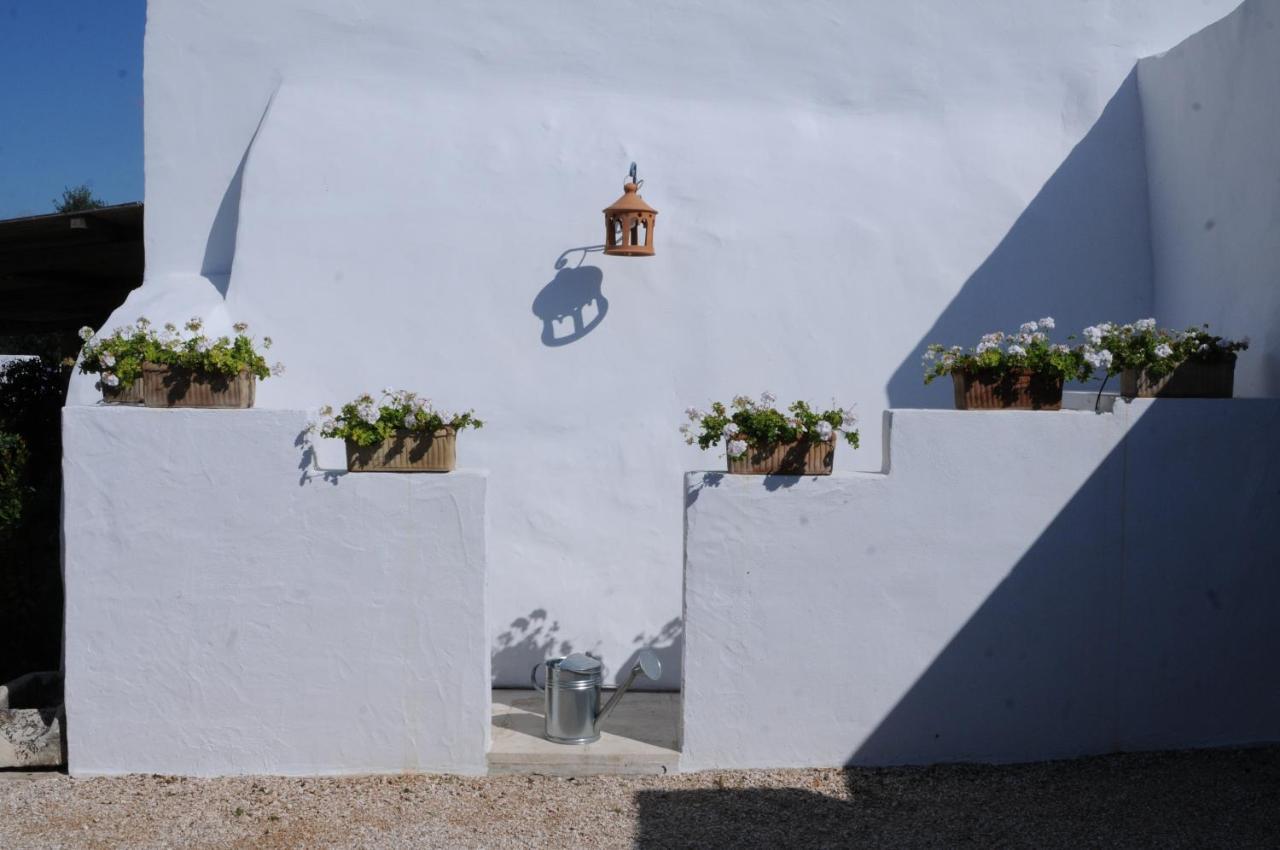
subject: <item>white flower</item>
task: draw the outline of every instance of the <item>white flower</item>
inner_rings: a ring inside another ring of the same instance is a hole
[[[1011,344],[1007,350],[1009,355],[1014,356],[1025,356],[1026,352],[1022,346],[1015,344]]]
[[[102,382],[109,387],[117,387],[120,382],[118,376],[109,372],[104,372],[102,375]]]
[[[1109,369],[1113,361],[1113,355],[1109,350],[1103,349],[1099,350],[1087,349],[1084,353],[1084,358],[1091,367],[1096,368]]]
[[[383,388],[382,393],[387,396],[392,396],[394,393],[394,389],[389,386]]]
[[[937,356],[935,351],[931,350],[927,350],[923,356],[923,363],[928,364],[934,360]]]
[[[852,429],[857,424],[857,416],[852,408],[849,408],[842,411],[842,421],[841,428],[847,431]]]
[[[1020,327],[1020,332],[1024,334],[1030,334],[1038,330],[1038,325],[1035,321],[1023,323]]]
[[[109,368],[114,367],[116,360],[112,354],[108,352],[103,352],[99,359],[101,364]]]
[[[81,340],[87,341],[93,337],[94,331],[91,327],[85,326],[78,331]]]
[[[404,426],[409,429],[414,429],[418,423],[416,416],[412,412],[405,414],[404,421]]]
[[[687,435],[690,431],[691,426],[687,423],[679,425],[679,433]]]
[[[329,418],[322,423],[322,430],[326,432],[333,432],[337,426],[336,420]]]
[[[771,408],[776,402],[776,397],[772,392],[764,391],[760,397],[760,405],[764,408]]]
[[[999,343],[993,341],[983,340],[977,345],[976,350],[979,355],[989,350],[995,349],[999,348]],[[944,357],[944,362],[946,362],[948,358]]]
[[[372,424],[376,423],[378,419],[378,411],[371,402],[364,402],[358,405],[356,412],[362,421]]]
[[[1064,344],[1056,344],[1051,346],[1051,350],[1056,353],[1067,353],[1069,350],[1068,346]]]
[[[205,353],[211,350],[212,346],[211,342],[205,337],[202,336],[197,338],[196,346],[198,351]]]
[[[1056,324],[1053,317],[1045,317],[1040,319],[1038,323],[1040,329],[1049,330],[1055,329]]]
[[[740,432],[739,426],[732,422],[725,424],[722,432],[728,437],[734,437]]]
[[[1103,329],[1098,326],[1090,326],[1083,329],[1083,334],[1090,344],[1097,345],[1101,342],[1103,334]]]
[[[1157,357],[1164,358],[1171,356],[1173,352],[1170,346],[1164,343],[1162,343],[1154,348],[1154,352]]]
[[[821,420],[815,425],[815,430],[822,441],[830,441],[834,433],[834,427],[827,421]]]
[[[285,367],[283,363],[277,361],[271,368],[271,374],[275,376],[279,376],[283,375],[285,371]]]
[[[742,456],[747,450],[747,442],[740,440],[732,440],[727,443],[727,453],[729,457],[736,458]]]
[[[703,414],[695,407],[690,407],[685,410],[686,415],[691,422],[697,422],[703,418]]]
[[[1157,323],[1155,318],[1148,318],[1138,320],[1133,323],[1134,328],[1139,331],[1147,331],[1155,329]]]

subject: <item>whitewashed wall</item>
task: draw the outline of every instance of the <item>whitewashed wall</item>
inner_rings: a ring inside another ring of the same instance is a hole
[[[921,345],[1052,313],[1064,328],[1150,311],[1153,299],[1142,125],[1133,70],[1136,59],[1167,48],[1230,11],[1235,0],[933,3],[835,2],[711,4],[664,1],[631,7],[571,2],[426,5],[406,0],[151,0],[146,43],[147,280],[113,318],[243,320],[274,336],[290,373],[261,387],[263,407],[312,407],[389,383],[421,389],[444,404],[474,406],[492,424],[460,444],[461,464],[491,469],[493,669],[501,683],[522,682],[535,659],[565,649],[601,651],[613,671],[643,645],[680,657],[680,471],[722,462],[681,446],[674,431],[684,406],[744,391],[858,402],[865,415],[867,450],[836,458],[842,471],[877,467],[881,408],[949,404],[946,387],[919,387]],[[648,181],[643,193],[659,210],[655,259],[569,258],[565,270],[553,266],[565,249],[600,243],[602,215],[633,158]],[[606,316],[583,338],[545,346],[540,312],[599,284]],[[91,381],[79,380],[72,402],[91,399]],[[668,663],[665,685],[678,683],[678,664]]]
[[[69,770],[75,775],[145,773],[194,775],[354,773],[420,771],[483,773],[490,728],[490,691],[485,613],[485,477],[472,471],[449,475],[346,474],[318,472],[300,438],[307,415],[291,410],[226,411],[72,407],[64,412],[64,571],[66,596],[65,665]]]
[[[818,478],[759,478],[690,473],[687,492],[683,769],[871,765],[957,761],[1030,761],[1115,751],[1243,744],[1280,740],[1280,690],[1272,673],[1280,644],[1274,601],[1280,593],[1280,545],[1272,530],[1280,509],[1280,451],[1271,437],[1280,425],[1280,400],[1141,400],[1116,404],[1114,414],[894,410],[887,472]]]
[[[1234,337],[1249,335],[1254,346],[1237,364],[1236,393],[1248,396],[1280,396],[1280,143],[1280,5],[1270,0],[1248,0],[1233,14],[1160,56],[1142,60],[1139,69],[1150,173],[1152,240],[1155,270],[1158,276],[1155,311],[1164,321],[1186,324],[1204,322]]]

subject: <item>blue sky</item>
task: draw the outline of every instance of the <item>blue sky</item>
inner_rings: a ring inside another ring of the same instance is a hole
[[[110,203],[143,200],[142,86],[142,48],[145,20],[145,0],[0,0],[0,218],[53,212],[51,200],[60,196],[64,187],[88,182],[97,196]]]

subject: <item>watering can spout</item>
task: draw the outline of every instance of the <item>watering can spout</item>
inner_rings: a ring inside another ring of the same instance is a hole
[[[661,662],[655,653],[648,649],[640,651],[636,663],[631,670],[627,678],[603,707],[597,714],[594,721],[594,731],[598,734],[604,721],[620,701],[639,675],[643,675],[652,680],[657,680],[661,674]]]

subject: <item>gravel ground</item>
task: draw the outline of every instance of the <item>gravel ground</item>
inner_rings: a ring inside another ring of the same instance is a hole
[[[147,776],[75,780],[59,774],[34,778],[0,774],[0,847],[10,850],[49,848],[110,848],[755,847],[1153,847],[1280,847],[1280,747],[1263,748],[1114,756],[1030,765],[834,770],[736,771],[650,777],[553,778],[536,776],[473,777],[401,776],[302,779],[251,777],[203,780]]]

